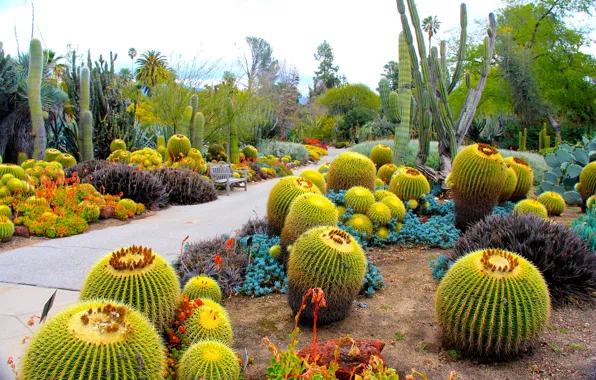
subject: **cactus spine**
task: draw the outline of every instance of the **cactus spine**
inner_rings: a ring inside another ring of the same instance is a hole
[[[239,152],[237,135],[237,131],[235,119],[234,110],[232,101],[229,98],[226,104],[227,104],[227,109],[229,121],[229,148],[228,146],[230,163],[235,164],[239,164]]]
[[[37,39],[32,39],[30,43],[29,62],[28,85],[28,95],[30,112],[33,131],[35,132],[34,147],[34,157],[42,161],[45,150],[46,144],[46,136],[41,99],[41,86],[42,78],[43,58],[41,42]]]
[[[417,49],[414,45],[414,40],[406,12],[406,7],[403,0],[397,0],[397,6],[400,14],[403,30],[408,46],[414,78],[415,88],[414,94],[418,109],[419,134],[421,135],[417,166],[428,177],[437,182],[441,182],[451,170],[451,163],[457,152],[457,146],[463,142],[472,122],[485,85],[495,45],[496,25],[494,14],[489,14],[489,25],[487,36],[484,40],[484,51],[483,62],[479,80],[476,87],[469,87],[460,115],[456,117],[452,113],[448,100],[448,96],[455,88],[459,82],[463,73],[463,63],[466,53],[467,27],[467,13],[465,3],[460,6],[460,20],[461,32],[456,65],[451,79],[446,69],[446,49],[442,43],[440,55],[436,47],[432,48],[428,56],[425,44],[425,37],[420,24],[420,20],[414,0],[407,0],[409,13],[416,38]],[[427,142],[430,137],[430,126],[431,122],[436,131],[439,144],[440,167],[439,172],[425,165],[428,155],[428,148]],[[470,82],[467,76],[466,84]]]

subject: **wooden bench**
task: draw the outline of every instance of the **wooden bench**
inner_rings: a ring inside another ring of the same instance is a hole
[[[244,187],[245,192],[247,190],[248,176],[248,170],[233,170],[231,164],[209,164],[209,169],[211,180],[216,189],[220,188],[225,187],[226,195],[229,195],[230,188],[237,187]],[[234,173],[244,174],[244,177],[240,178],[234,177]]]

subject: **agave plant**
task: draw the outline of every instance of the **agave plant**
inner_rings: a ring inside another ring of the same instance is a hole
[[[574,146],[564,143],[559,145],[554,152],[544,155],[545,163],[550,167],[550,171],[544,172],[544,180],[536,191],[536,195],[549,191],[553,191],[562,195],[567,203],[571,205],[579,205],[582,201],[580,194],[573,188],[579,181],[579,177],[584,166],[596,160],[596,136],[591,140],[584,136],[581,142]]]

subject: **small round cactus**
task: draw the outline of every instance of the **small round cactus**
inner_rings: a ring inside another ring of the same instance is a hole
[[[381,202],[374,202],[368,209],[366,214],[373,223],[378,226],[383,226],[388,223],[392,216],[391,211],[387,205]]]
[[[375,180],[375,188],[382,187],[386,185],[386,183],[379,178],[377,177]]]
[[[375,190],[376,168],[374,163],[367,157],[359,153],[353,152],[344,152],[338,156],[331,162],[327,182],[327,191],[332,191],[339,192],[339,190],[347,190],[356,186],[361,186],[373,191]]]
[[[320,173],[323,174],[328,173],[330,168],[331,162],[327,162],[323,164],[316,170]]]
[[[365,235],[368,240],[372,237],[374,227],[372,222],[366,215],[360,214],[354,214],[351,218],[346,221],[345,224],[348,227],[350,227],[359,234]]]
[[[190,300],[201,299],[201,300],[207,298],[219,303],[222,297],[222,293],[220,288],[218,284],[213,278],[206,276],[196,276],[189,280],[185,286],[183,290],[182,295],[187,295]]]
[[[441,282],[436,294],[436,316],[442,330],[444,344],[448,347],[453,347],[470,356],[483,358],[506,357],[516,355],[535,343],[539,334],[547,325],[550,314],[550,298],[548,288],[539,270],[531,263],[518,254],[498,249],[483,249],[468,254],[455,262]]]
[[[563,198],[559,193],[553,192],[545,192],[538,197],[537,201],[543,204],[547,210],[548,214],[554,216],[558,216],[562,214],[565,208],[565,202]]]
[[[83,219],[89,223],[95,222],[99,219],[100,215],[100,209],[98,205],[90,201],[81,201],[78,205],[80,215]]]
[[[587,209],[591,209],[594,205],[596,202],[596,195],[592,196],[590,196],[586,201],[586,207]]]
[[[255,147],[251,145],[246,145],[248,146],[244,147],[243,152],[246,158],[252,160],[250,161],[255,161],[258,157],[258,151]]]
[[[390,147],[384,144],[380,144],[373,147],[373,148],[370,154],[370,159],[373,161],[377,168],[381,168],[383,165],[390,164],[393,160],[393,153]]]
[[[194,343],[207,340],[220,342],[224,344],[231,344],[233,340],[233,330],[227,313],[222,312],[223,307],[213,307],[202,302],[202,304],[196,308],[186,320],[186,334],[191,344]]]
[[[137,204],[133,200],[128,198],[124,198],[119,201],[118,204],[122,206],[126,209],[130,211],[134,214],[136,213],[137,209]]]
[[[403,201],[416,200],[430,191],[430,184],[424,175],[416,169],[409,167],[402,167],[395,172],[389,184],[389,191],[390,191]]]
[[[287,251],[283,249],[294,242],[301,234],[312,228],[320,226],[337,226],[338,220],[335,204],[323,195],[311,193],[307,193],[297,197],[291,204],[280,238],[280,244],[282,248],[282,254],[279,260],[285,264],[287,263]]]
[[[346,232],[334,227],[318,227],[308,231],[301,236],[293,246],[288,266],[288,302],[293,312],[297,313],[301,306],[302,299],[308,290],[315,287],[319,287],[323,289],[327,303],[326,307],[319,310],[318,321],[323,325],[344,319],[348,314],[353,301],[361,289],[365,274],[367,265],[365,253],[354,237]],[[301,315],[301,322],[312,323],[313,315],[313,305],[309,303]]]
[[[378,238],[383,240],[388,238],[387,237],[390,235],[390,230],[385,227],[381,227],[375,232],[375,236],[379,237]]]
[[[374,193],[375,200],[378,202],[382,201],[384,198],[389,197],[397,198],[397,196],[390,191],[386,190],[376,190]]]
[[[375,198],[372,192],[366,188],[360,186],[356,186],[349,189],[345,194],[345,207],[351,207],[354,213],[365,214],[370,206],[375,202]]]
[[[0,204],[0,216],[4,216],[8,218],[10,218],[12,215],[13,214],[10,206],[6,205]]]
[[[402,222],[405,217],[406,213],[406,208],[403,202],[397,197],[393,196],[394,197],[386,197],[381,200],[381,203],[385,204],[390,210],[392,218],[395,218]]]
[[[0,241],[7,241],[11,239],[14,233],[15,229],[15,227],[12,221],[7,217],[3,215],[0,215]]]
[[[110,152],[112,153],[118,150],[126,151],[127,149],[126,143],[123,140],[119,139],[115,139],[111,142],[110,147]]]
[[[318,187],[322,194],[326,192],[326,184],[325,179],[322,174],[317,171],[311,169],[307,169],[300,173],[300,177],[305,178],[309,180]]]
[[[320,190],[309,180],[301,177],[290,176],[282,178],[272,189],[269,195],[267,207],[269,230],[270,234],[276,235],[280,235],[283,229],[285,219],[289,211],[291,203],[300,195],[307,193],[321,194]]]
[[[268,252],[271,257],[275,259],[279,259],[281,255],[281,252],[282,250],[280,245],[275,245],[270,247],[269,252]]]
[[[80,300],[99,299],[109,299],[119,301],[129,305],[146,315],[157,328],[161,329],[167,325],[173,315],[181,294],[178,279],[174,270],[168,262],[148,248],[133,245],[110,253],[98,261],[90,270],[81,290]]]
[[[509,164],[515,172],[517,176],[517,181],[515,189],[509,199],[510,201],[515,202],[526,198],[527,194],[531,188],[533,184],[533,171],[529,164],[524,159],[517,157],[508,157],[504,159],[505,163]]]
[[[398,169],[396,165],[389,163],[380,167],[377,173],[377,177],[383,181],[384,183],[388,185],[391,181],[391,179],[393,175]]]
[[[515,189],[517,184],[517,175],[513,169],[509,164],[505,163],[507,170],[507,178],[504,185],[499,198],[499,203],[504,203],[509,200]]]
[[[62,158],[62,154],[59,150],[52,148],[48,148],[44,153],[44,161],[49,162],[54,161],[58,161]]]
[[[0,164],[0,177],[4,176],[6,174],[10,174],[17,178],[21,180],[26,180],[27,176],[24,169],[20,166],[11,164]]]
[[[30,343],[23,357],[21,372],[23,379],[34,380],[53,379],[57,380],[78,379],[122,379],[143,378],[149,380],[162,380],[166,366],[165,350],[160,337],[147,318],[128,306],[112,301],[91,301],[78,303],[61,311],[42,325]]]
[[[515,206],[513,212],[519,214],[532,214],[541,218],[546,219],[548,216],[548,212],[546,207],[541,203],[535,200],[530,199],[526,199],[518,202]]]
[[[240,363],[238,358],[230,348],[224,344],[218,342],[208,341],[202,341],[191,346],[181,357],[177,371],[177,378],[180,380],[193,380],[197,379],[218,380],[237,380],[240,376]]]
[[[60,162],[64,169],[65,168],[66,168],[74,166],[77,164],[75,157],[69,154],[63,154],[59,162]]]
[[[346,207],[342,206],[336,206],[336,210],[338,218],[338,220],[340,220],[342,219],[344,215],[347,211]]]

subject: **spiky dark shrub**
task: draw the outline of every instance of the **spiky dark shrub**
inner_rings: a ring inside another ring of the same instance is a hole
[[[70,167],[64,169],[65,175],[67,178],[72,176],[76,171],[79,177],[83,180],[89,176],[93,176],[94,173],[111,165],[111,163],[107,161],[103,160],[92,160],[88,161],[82,162]]]
[[[178,274],[182,288],[192,278],[199,275],[206,275],[216,279],[222,291],[227,297],[235,293],[235,288],[243,285],[243,275],[248,264],[248,256],[235,239],[232,240],[232,244],[228,247],[226,245],[230,238],[224,235],[219,235],[213,238],[190,243],[184,250],[178,259],[174,262],[173,266]],[[221,264],[216,264],[216,258],[218,254],[221,259]]]
[[[259,217],[253,218],[251,217],[241,228],[238,232],[239,236],[246,236],[260,234],[267,235],[268,227],[268,222],[266,217],[258,218]]]
[[[97,171],[92,175],[87,177],[87,181],[97,189],[108,194],[116,195],[122,193],[122,198],[129,198],[148,207],[156,204],[162,207],[166,205],[168,201],[168,193],[165,187],[161,181],[147,171],[141,171],[123,164],[112,164],[102,169]]]
[[[460,237],[454,246],[454,250],[447,254],[448,258],[454,261],[470,252],[485,248],[499,248],[517,253],[529,260],[541,271],[549,287],[553,304],[560,304],[580,300],[587,301],[594,300],[593,294],[596,290],[596,256],[586,243],[564,225],[551,223],[533,215],[525,215],[511,214],[506,216],[494,215],[476,224]]]
[[[150,172],[158,178],[164,185],[166,190],[169,194],[169,201],[171,204],[186,205],[206,203],[217,199],[217,193],[213,185],[206,180],[200,175],[188,169],[176,169],[167,167],[151,171]]]

